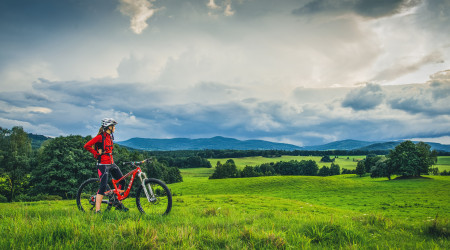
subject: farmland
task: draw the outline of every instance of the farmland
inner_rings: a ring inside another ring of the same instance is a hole
[[[101,248],[111,249],[140,248],[184,249],[188,248],[209,249],[227,248],[236,249],[248,249],[305,248],[309,249],[340,248],[383,249],[388,248],[413,249],[450,249],[450,220],[450,176],[426,176],[422,178],[395,180],[389,181],[385,178],[374,179],[352,175],[342,175],[325,177],[309,176],[280,176],[208,180],[213,169],[198,168],[194,169],[182,169],[184,182],[168,185],[174,194],[174,204],[170,216],[161,217],[141,216],[138,211],[132,198],[125,202],[130,209],[128,213],[113,211],[99,215],[80,213],[73,200],[5,203],[0,203],[0,248],[60,248],[64,249]],[[280,158],[267,158],[257,157],[234,159],[238,167],[282,160],[302,160],[284,156]],[[352,169],[353,159],[341,156],[335,161],[343,168]],[[448,168],[448,158],[439,158],[438,168]],[[226,161],[226,159],[211,159],[213,167],[218,160]]]

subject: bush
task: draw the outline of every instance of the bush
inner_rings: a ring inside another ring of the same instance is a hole
[[[439,168],[437,167],[433,168],[429,168],[429,170],[428,174],[433,175],[439,175]]]
[[[25,194],[21,194],[16,197],[15,201],[26,202],[30,202],[44,200],[62,200],[62,197],[58,195],[54,195],[40,194],[34,196],[30,196]]]
[[[62,197],[57,195],[43,195],[42,200],[62,200]]]
[[[1,195],[0,196],[0,203],[6,203],[7,202],[7,198],[5,196]]]
[[[23,202],[27,202],[36,201],[40,200],[40,196],[41,198],[42,196],[43,195],[31,196],[25,194],[21,194],[17,196],[16,195],[15,201]]]
[[[344,168],[342,170],[342,174],[356,174],[356,170],[351,170]]]
[[[445,170],[441,172],[440,175],[442,176],[446,176],[450,175],[450,171],[447,171]]]
[[[325,155],[327,156],[323,156],[320,161],[323,162],[334,162],[335,160],[336,159],[331,159],[329,155]]]

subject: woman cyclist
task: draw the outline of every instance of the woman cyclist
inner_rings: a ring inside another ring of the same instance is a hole
[[[101,204],[106,189],[108,178],[108,171],[114,179],[120,179],[123,175],[118,166],[114,162],[112,153],[114,145],[113,145],[115,126],[117,123],[114,119],[110,118],[106,118],[102,120],[102,124],[99,130],[98,135],[89,141],[84,145],[84,148],[93,154],[98,161],[97,167],[98,173],[100,180],[100,186],[96,196],[95,204],[96,206],[96,213],[100,212]],[[129,210],[120,203],[115,204],[116,208],[120,209],[124,211],[128,211]],[[118,183],[118,189],[121,190],[125,187],[125,181],[123,180]]]

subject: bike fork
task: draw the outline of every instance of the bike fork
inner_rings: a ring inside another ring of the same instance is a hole
[[[143,189],[148,201],[151,202],[157,201],[156,200],[156,198],[150,184],[145,185],[145,179],[147,179],[146,174],[142,172],[138,175],[141,181]],[[147,189],[148,187],[148,191]]]

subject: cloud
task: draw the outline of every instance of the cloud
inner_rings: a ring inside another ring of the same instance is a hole
[[[447,71],[442,71],[434,74],[430,77],[431,79],[429,83],[432,90],[432,95],[434,99],[438,100],[448,98],[450,97],[450,70],[445,70]]]
[[[377,18],[394,15],[405,11],[417,5],[422,1],[419,0],[314,0],[299,8],[293,11],[293,14],[298,15],[307,15],[324,13],[328,14],[332,13],[337,14],[354,13],[361,16],[369,18]]]
[[[154,2],[157,0],[120,0],[120,4],[119,9],[121,13],[131,18],[130,23],[130,27],[133,31],[133,32],[137,34],[141,34],[148,25],[146,20],[153,16],[158,9],[154,8],[152,2]]]
[[[382,103],[384,99],[385,95],[382,89],[379,85],[368,83],[365,87],[354,90],[347,94],[342,104],[343,107],[349,107],[356,111],[373,109]]]
[[[404,75],[414,72],[418,71],[420,68],[430,64],[435,64],[444,63],[444,55],[438,51],[434,51],[414,62],[410,62],[410,58],[398,61],[396,61],[386,69],[378,73],[373,79],[374,81],[379,80],[383,81],[388,80],[393,80]]]
[[[398,92],[391,93],[387,101],[391,108],[401,110],[413,114],[422,114],[431,117],[435,117],[443,115],[450,115],[450,111],[448,107],[450,107],[450,70],[445,70],[432,75],[430,80],[426,84],[406,85],[402,87]]]
[[[422,109],[425,104],[434,98],[433,93],[448,89],[446,82],[448,78],[447,72],[440,72],[432,76],[430,83],[404,86],[380,86],[372,83],[358,89],[344,88],[323,89],[319,88],[299,88],[290,96],[274,95],[269,99],[263,95],[264,91],[243,86],[239,87],[217,82],[204,82],[191,86],[180,86],[176,88],[130,83],[110,83],[107,79],[78,82],[61,82],[42,79],[34,83],[32,92],[1,93],[0,98],[1,126],[10,125],[17,121],[30,132],[56,136],[62,133],[87,135],[96,133],[101,119],[105,117],[115,117],[120,125],[116,136],[117,140],[124,140],[135,136],[158,138],[187,137],[191,138],[208,137],[219,135],[245,139],[263,138],[275,141],[286,141],[295,142],[299,145],[315,145],[342,139],[378,140],[399,138],[430,137],[438,134],[444,136],[450,132],[448,128],[449,116],[439,112]],[[439,95],[441,107],[449,107],[448,97]],[[363,116],[357,116],[346,107],[365,112]],[[418,112],[411,109],[416,103],[420,103]],[[415,102],[408,102],[412,95],[416,96]],[[403,106],[400,101],[396,107],[394,100],[403,100]],[[343,96],[348,106],[341,105]],[[436,105],[431,104],[431,109],[440,108]],[[379,105],[384,100],[390,105]],[[306,100],[305,96],[315,97]]]
[[[217,4],[216,6],[215,0],[210,0],[207,5],[208,8],[215,10],[220,8]]]
[[[223,0],[218,6],[215,1],[216,0],[211,0],[207,3],[207,7],[210,9],[209,16],[216,16],[217,13],[223,13],[223,15],[229,17],[229,16],[233,16],[235,13],[231,6],[232,2],[231,0]]]

